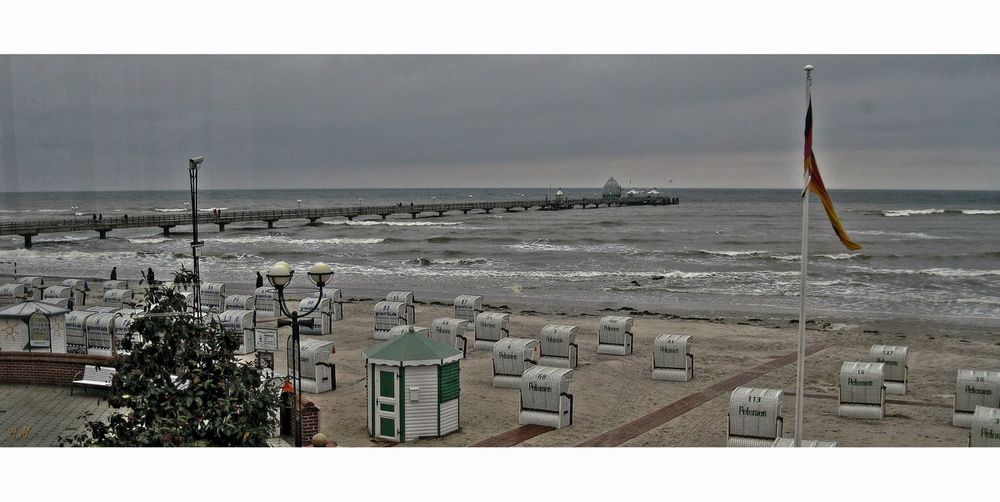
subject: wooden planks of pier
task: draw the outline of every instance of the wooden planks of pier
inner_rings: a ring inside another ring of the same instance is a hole
[[[646,205],[657,206],[679,204],[678,198],[644,196],[609,200],[598,199],[522,200],[503,201],[363,206],[347,206],[313,209],[280,209],[237,211],[223,211],[197,215],[198,224],[217,225],[221,233],[229,223],[262,221],[271,229],[280,220],[305,219],[312,223],[324,218],[344,217],[350,220],[363,216],[379,216],[383,219],[395,214],[409,214],[413,219],[424,213],[435,213],[442,217],[445,213],[460,211],[464,214],[474,211],[489,212],[500,209],[506,211],[535,209],[548,210]],[[86,231],[96,231],[102,240],[114,229],[160,227],[166,236],[176,226],[193,224],[191,214],[165,214],[161,215],[118,216],[99,219],[84,217],[6,222],[0,223],[0,235],[19,235],[23,237],[26,249],[31,247],[32,237],[41,234]]]

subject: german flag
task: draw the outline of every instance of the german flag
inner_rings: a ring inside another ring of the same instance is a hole
[[[836,234],[846,248],[852,250],[859,250],[862,246],[851,240],[836,214],[833,204],[823,182],[812,148],[812,109],[810,96],[807,112],[805,126],[804,167],[808,180],[806,189],[817,195],[820,199],[833,228]]]

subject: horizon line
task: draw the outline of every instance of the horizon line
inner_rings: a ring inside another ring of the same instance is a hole
[[[199,188],[199,192],[212,191],[272,191],[291,190],[312,191],[335,190],[446,190],[520,189],[541,190],[565,189],[572,190],[600,190],[604,187],[577,187],[565,186],[553,187],[534,186],[457,187],[324,187],[320,188],[312,187],[245,188]],[[44,190],[0,191],[1,195],[14,194],[94,192],[135,192],[139,193],[160,192],[191,192],[187,188],[165,188],[163,189],[92,189],[74,190],[70,189]],[[998,192],[1000,188],[858,188],[850,187],[834,188],[828,187],[828,191],[967,191]],[[652,185],[647,188],[656,188],[660,190],[802,190],[798,187],[710,187],[706,186],[672,187],[661,188]]]

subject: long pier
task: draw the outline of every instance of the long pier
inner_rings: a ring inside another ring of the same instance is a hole
[[[424,213],[436,213],[439,217],[449,212],[460,211],[467,215],[470,211],[481,211],[488,213],[494,210],[502,209],[507,212],[517,209],[526,211],[530,209],[553,210],[644,205],[671,205],[680,203],[678,198],[661,197],[624,197],[611,201],[600,199],[521,200],[505,201],[387,205],[375,206],[347,206],[322,208],[227,211],[199,214],[197,223],[217,225],[221,233],[231,223],[262,221],[266,223],[268,228],[273,228],[276,221],[292,219],[306,219],[311,224],[323,218],[343,217],[349,220],[363,216],[380,216],[383,220],[394,214],[409,214],[414,219]],[[120,216],[98,219],[84,218],[34,220],[0,223],[0,235],[19,235],[23,237],[25,249],[31,247],[33,237],[40,234],[88,231],[96,231],[101,239],[105,239],[108,233],[116,229],[160,227],[166,237],[175,226],[192,225],[191,214],[165,214],[161,215]]]

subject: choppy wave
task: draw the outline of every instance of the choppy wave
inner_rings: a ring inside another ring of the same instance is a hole
[[[886,210],[882,211],[882,215],[888,217],[896,217],[920,215],[935,214],[942,214],[946,211],[943,209],[899,209],[897,210]]]
[[[926,275],[938,277],[953,278],[967,278],[993,276],[1000,275],[1000,269],[992,269],[988,270],[974,269],[934,268],[912,269],[894,269],[876,268],[860,266],[853,266],[852,269],[861,272],[872,274],[913,275]]]
[[[378,238],[329,238],[307,239],[290,238],[282,236],[272,235],[249,235],[248,236],[221,238],[208,238],[204,240],[208,242],[243,244],[267,243],[297,245],[315,245],[319,244],[340,245],[363,244],[378,244],[384,242],[386,239]]]
[[[863,258],[866,256],[859,253],[839,253],[835,254],[822,254],[816,256],[832,260],[846,260]]]
[[[174,239],[167,237],[147,237],[145,238],[129,238],[128,241],[135,244],[160,244],[166,242],[173,241]]]
[[[994,305],[1000,305],[1000,298],[996,297],[988,296],[982,296],[984,297],[966,298],[961,298],[955,301],[961,303],[974,303]]]
[[[897,232],[873,230],[856,230],[849,233],[856,235],[875,235],[892,236],[905,238],[926,239],[942,239],[943,237],[936,236],[920,232]],[[898,238],[893,240],[899,240]]]
[[[154,211],[159,212],[169,213],[178,212],[182,212],[187,211],[187,209],[181,208],[153,208]]]
[[[517,244],[511,244],[503,247],[522,252],[575,252],[598,253],[625,254],[636,254],[649,252],[628,245],[617,243],[609,243],[588,245],[554,244],[550,243],[548,239],[540,239],[533,241],[523,241]]]
[[[773,253],[769,251],[757,250],[738,251],[722,250],[699,250],[698,253],[710,255],[715,255],[731,257],[760,256],[770,255]]]
[[[217,210],[220,211],[227,210],[230,208],[226,207],[213,207],[211,208],[199,208],[199,212],[213,212]]]
[[[44,237],[33,241],[37,244],[48,243],[82,242],[97,238],[96,234],[92,235],[65,235],[58,237],[47,235]]]
[[[491,260],[484,258],[471,258],[449,259],[434,259],[423,257],[420,257],[408,260],[404,263],[411,265],[429,266],[436,265],[458,265],[462,266],[475,265],[483,265],[491,262]]]
[[[904,209],[884,210],[877,213],[887,217],[892,217],[915,216],[937,214],[952,214],[975,215],[991,215],[1000,214],[1000,210],[986,209],[943,209],[929,208],[927,209]]]
[[[367,226],[377,226],[381,225],[388,226],[417,227],[450,227],[463,225],[463,222],[436,222],[414,221],[399,221],[377,220],[360,220],[356,221],[340,220],[338,221],[321,221],[327,225]]]

